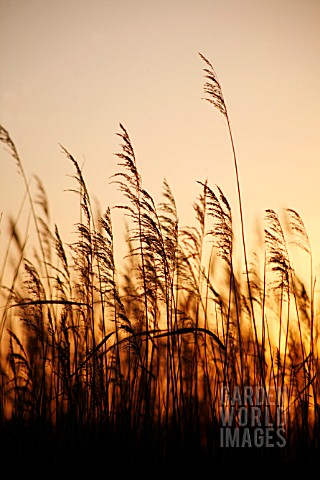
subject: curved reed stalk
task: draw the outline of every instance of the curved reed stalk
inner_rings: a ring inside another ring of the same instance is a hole
[[[222,113],[227,122],[228,131],[232,149],[238,197],[238,202],[240,217],[241,233],[247,283],[248,294],[251,313],[251,318],[253,323],[255,339],[256,354],[259,360],[260,370],[260,374],[263,378],[263,360],[260,353],[257,329],[250,282],[246,243],[245,236],[245,230],[241,191],[237,157],[233,137],[229,115],[220,82],[213,66],[208,59],[199,52],[201,58],[207,66],[204,70],[206,81],[204,85],[204,91],[206,95],[205,99]]]

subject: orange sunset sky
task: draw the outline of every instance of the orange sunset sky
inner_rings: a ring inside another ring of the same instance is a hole
[[[270,207],[280,213],[284,207],[294,208],[301,215],[310,236],[316,260],[320,258],[320,227],[319,216],[320,194],[320,0],[0,0],[0,124],[8,130],[18,149],[28,178],[38,174],[45,186],[50,204],[52,222],[58,224],[62,238],[69,242],[79,219],[78,198],[67,190],[75,187],[72,165],[61,151],[60,144],[73,154],[81,166],[92,198],[98,201],[102,210],[122,202],[122,197],[109,179],[117,170],[117,159],[114,153],[120,151],[118,132],[120,122],[126,127],[133,143],[144,186],[157,202],[161,201],[162,181],[166,178],[176,199],[181,225],[186,225],[193,216],[192,204],[200,192],[197,182],[207,178],[210,186],[219,185],[230,202],[235,218],[238,214],[237,196],[232,154],[225,120],[219,112],[203,100],[203,62],[198,55],[199,51],[212,62],[221,83],[231,122],[238,159],[247,237],[254,234],[258,220],[263,226],[264,210]],[[1,242],[6,231],[8,215],[17,215],[25,192],[25,187],[14,162],[1,144],[0,156],[1,174],[0,186]],[[122,214],[114,212],[116,228],[121,242],[123,229]]]

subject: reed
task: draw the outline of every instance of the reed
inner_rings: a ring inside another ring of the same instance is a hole
[[[8,464],[19,455],[20,474],[51,471],[55,478],[98,473],[107,455],[121,474],[147,476],[154,467],[161,474],[187,474],[193,467],[201,474],[211,474],[217,467],[238,468],[256,465],[271,473],[278,469],[287,473],[301,464],[310,474],[316,468],[319,442],[319,331],[317,318],[314,269],[311,245],[303,221],[296,211],[287,208],[287,222],[282,223],[278,214],[270,209],[265,212],[264,244],[262,258],[247,249],[238,164],[229,117],[221,86],[212,64],[200,53],[204,63],[206,99],[225,117],[233,155],[241,230],[241,239],[235,238],[232,209],[221,188],[198,180],[199,196],[194,202],[194,225],[181,226],[174,196],[167,181],[163,180],[163,199],[158,205],[144,187],[132,141],[127,129],[120,123],[116,171],[110,182],[123,194],[123,204],[108,207],[102,215],[93,209],[86,181],[77,161],[64,146],[61,152],[73,166],[75,186],[70,188],[79,198],[79,219],[76,224],[77,239],[72,245],[65,244],[56,224],[51,224],[48,199],[42,181],[36,177],[34,194],[14,142],[4,127],[0,128],[0,140],[8,149],[24,181],[25,199],[30,205],[30,219],[23,225],[20,212],[10,222],[7,247],[1,258],[1,373],[0,396],[1,453]],[[116,258],[112,208],[119,208],[126,218],[128,254],[121,262]],[[306,286],[295,272],[294,257],[289,248],[293,240],[309,259],[310,281]],[[239,239],[243,250],[243,270],[235,268],[235,244]],[[31,251],[27,248],[32,219],[38,247]],[[3,282],[10,269],[12,282],[8,285]],[[32,453],[33,467],[28,462]]]

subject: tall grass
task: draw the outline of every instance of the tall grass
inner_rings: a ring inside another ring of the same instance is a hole
[[[238,165],[229,117],[221,86],[211,63],[200,53],[204,63],[206,99],[225,116],[233,154],[243,253],[243,269],[237,270],[234,249],[233,213],[223,190],[198,179],[199,195],[194,202],[194,224],[180,226],[174,196],[167,182],[163,182],[163,199],[158,205],[144,188],[132,141],[126,128],[120,123],[118,135],[120,140],[117,169],[111,181],[123,193],[123,203],[117,207],[127,218],[127,256],[120,262],[116,260],[111,207],[97,219],[83,174],[76,159],[62,146],[62,153],[74,167],[73,190],[78,196],[80,208],[76,242],[67,246],[61,237],[58,226],[50,222],[48,200],[40,179],[36,179],[37,191],[33,193],[14,142],[5,128],[1,127],[0,138],[17,164],[25,186],[25,197],[30,207],[30,219],[20,228],[20,214],[9,222],[8,247],[2,256],[1,297],[1,396],[0,411],[4,458],[20,456],[22,471],[29,470],[31,454],[40,473],[49,468],[57,478],[65,478],[72,474],[92,474],[101,464],[116,463],[118,469],[131,475],[146,475],[155,468],[164,473],[186,473],[195,465],[199,473],[210,473],[218,466],[252,465],[255,460],[265,467],[284,467],[285,471],[302,461],[305,469],[315,469],[319,436],[319,338],[314,269],[310,241],[301,217],[292,209],[287,210],[287,222],[283,226],[278,214],[272,210],[265,211],[265,233],[262,259],[247,250]],[[305,286],[295,271],[289,246],[293,240],[310,260],[310,282]],[[233,446],[226,448],[221,439],[226,430],[222,424],[229,417]],[[37,244],[32,254],[27,253],[27,239],[32,220]],[[247,393],[254,390],[270,394],[264,403]],[[282,426],[283,445],[275,445],[276,433]],[[259,425],[263,439],[259,445],[254,435]],[[225,402],[225,392],[236,392],[237,397]],[[3,282],[10,268],[12,281],[8,286]],[[276,405],[269,399],[275,391]],[[262,415],[257,424],[257,411]],[[244,408],[248,418],[243,421]]]

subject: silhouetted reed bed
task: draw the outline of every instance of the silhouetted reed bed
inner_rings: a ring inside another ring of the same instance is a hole
[[[122,211],[128,221],[127,240],[128,254],[119,265],[116,259],[111,207],[97,218],[84,177],[76,159],[62,146],[62,153],[73,165],[75,187],[81,208],[76,241],[68,246],[61,237],[58,226],[50,223],[45,189],[38,177],[36,194],[32,191],[15,144],[6,129],[1,126],[0,139],[12,156],[25,183],[26,196],[30,209],[29,223],[20,230],[20,213],[10,221],[7,249],[2,253],[0,342],[1,346],[1,396],[0,411],[2,464],[7,463],[12,472],[66,478],[75,475],[97,474],[112,465],[119,474],[143,477],[153,472],[184,475],[196,468],[197,473],[213,475],[220,466],[236,474],[249,472],[254,466],[273,473],[276,468],[288,473],[300,465],[310,474],[315,467],[319,442],[319,359],[318,317],[311,245],[301,217],[295,210],[287,209],[285,226],[276,211],[266,210],[264,222],[264,243],[257,246],[258,252],[247,252],[237,160],[228,113],[220,84],[211,63],[200,54],[204,64],[206,98],[225,117],[232,147],[235,172],[240,224],[241,268],[236,253],[231,207],[221,188],[199,180],[199,196],[194,203],[194,224],[180,227],[174,196],[167,182],[163,182],[163,199],[158,205],[144,188],[132,142],[126,129],[120,124],[117,171],[110,181],[123,193]],[[295,270],[289,245],[293,241],[302,250],[310,281],[302,281]],[[27,236],[32,231],[31,255]]]

